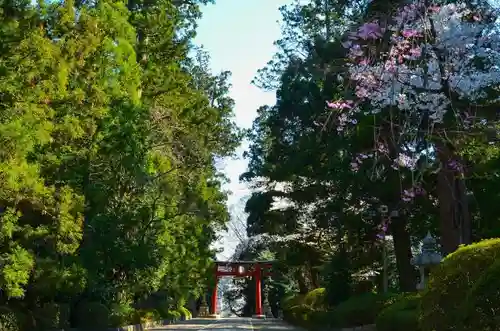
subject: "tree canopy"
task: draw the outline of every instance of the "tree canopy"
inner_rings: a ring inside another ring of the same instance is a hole
[[[205,289],[208,269],[215,253],[211,247],[219,230],[223,229],[227,221],[226,194],[221,188],[224,178],[214,166],[219,158],[231,156],[242,136],[232,120],[234,103],[228,95],[230,73],[213,74],[209,68],[209,58],[204,50],[195,48],[192,43],[202,1],[162,0],[150,2],[136,1],[70,1],[2,2],[0,13],[0,211],[0,307],[5,307],[11,316],[21,330],[42,330],[47,328],[80,327],[82,317],[77,315],[90,303],[97,303],[109,310],[116,319],[107,325],[130,321],[129,310],[147,305],[150,297],[161,295],[165,311],[184,304],[188,299],[196,299]],[[46,305],[70,311],[66,319],[46,321]]]
[[[333,301],[366,289],[367,281],[372,288],[414,291],[418,276],[411,260],[427,230],[440,237],[443,253],[453,252],[459,245],[498,235],[499,215],[492,210],[497,203],[496,185],[498,177],[498,118],[495,110],[498,106],[498,12],[486,2],[449,1],[369,2],[326,0],[295,1],[283,9],[283,38],[277,41],[278,53],[257,75],[255,83],[263,89],[276,89],[276,104],[261,106],[249,134],[248,171],[240,177],[255,189],[246,205],[248,234],[280,243],[277,248],[283,261],[300,269],[299,273],[287,273],[302,294],[320,286],[326,287]],[[351,293],[339,293],[344,285]],[[384,272],[389,283],[384,285]]]

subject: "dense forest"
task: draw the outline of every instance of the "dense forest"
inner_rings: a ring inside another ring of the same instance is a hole
[[[438,1],[294,0],[282,8],[282,39],[275,41],[279,52],[256,74],[254,85],[276,93],[276,104],[262,106],[245,138],[250,141],[248,170],[240,178],[253,189],[245,207],[248,240],[235,251],[234,260],[275,260],[271,276],[264,279],[264,302],[279,317],[312,330],[376,324],[378,331],[498,331],[500,308],[500,190],[499,108],[500,104],[500,44],[499,13],[494,4],[483,0]],[[232,156],[245,135],[233,122],[234,101],[229,97],[230,72],[211,73],[209,55],[193,43],[202,6],[214,0],[152,0],[46,1],[6,0],[0,3],[0,323],[1,331],[89,330],[188,317],[211,285],[215,241],[229,220],[223,176],[216,167],[221,158]],[[229,304],[245,300],[244,306],[229,305],[233,313],[247,317],[255,313],[254,280],[237,278],[224,295]],[[426,249],[439,251],[445,259],[423,272],[415,264],[427,232],[438,242],[428,238]]]
[[[241,139],[241,133],[232,120],[234,102],[228,95],[230,73],[213,74],[209,69],[209,56],[193,44],[197,20],[201,15],[200,6],[211,0],[97,1],[35,1],[16,0],[0,2],[0,330],[53,330],[71,327],[93,329],[139,323],[146,320],[175,317],[187,302],[197,299],[207,288],[207,272],[215,255],[211,245],[228,220],[226,194],[221,187],[225,179],[215,166],[219,159],[233,154]]]
[[[263,89],[276,91],[276,104],[261,106],[249,134],[248,171],[241,176],[254,190],[246,205],[249,244],[241,246],[236,258],[250,259],[265,256],[276,260],[274,276],[265,283],[269,302],[275,314],[294,305],[288,319],[307,327],[321,320],[331,326],[343,327],[360,325],[364,316],[375,316],[379,301],[371,294],[415,292],[420,275],[412,260],[419,252],[421,241],[429,231],[435,237],[446,262],[431,278],[431,287],[423,296],[425,309],[412,323],[379,330],[414,330],[419,317],[422,330],[497,330],[500,300],[480,296],[489,306],[481,312],[491,317],[486,324],[474,324],[462,304],[478,297],[464,293],[474,285],[466,266],[485,271],[483,290],[499,294],[500,285],[492,280],[500,269],[486,276],[486,270],[499,254],[498,240],[456,251],[461,246],[500,236],[500,190],[500,149],[498,144],[500,93],[500,40],[497,9],[485,1],[360,1],[312,0],[295,2],[282,8],[283,26],[282,39],[276,41],[279,51],[256,76],[254,83]],[[253,282],[235,281],[237,286],[226,295],[229,299],[246,298],[248,304],[235,312],[244,315],[252,314],[253,304]],[[469,258],[458,257],[464,252],[472,252],[481,259],[483,250],[493,252],[480,267]],[[470,278],[451,284],[460,272]],[[282,298],[294,295],[294,303],[285,305]],[[319,295],[326,300],[318,307],[313,299]],[[452,266],[456,276],[442,277]],[[320,315],[331,310],[333,315]],[[490,323],[496,317],[496,326]]]

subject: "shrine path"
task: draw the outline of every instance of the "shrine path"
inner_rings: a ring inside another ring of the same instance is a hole
[[[194,319],[176,324],[148,329],[150,330],[163,331],[299,331],[299,329],[284,323],[280,320],[272,319],[262,320],[264,319],[240,318],[223,318],[219,319]]]

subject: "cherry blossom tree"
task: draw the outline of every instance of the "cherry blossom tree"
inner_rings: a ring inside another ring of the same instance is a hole
[[[492,145],[496,143],[487,133],[498,129],[496,109],[499,103],[500,69],[500,37],[496,11],[485,4],[459,2],[442,4],[419,0],[402,7],[389,19],[365,23],[350,33],[344,45],[348,50],[348,75],[339,79],[349,82],[345,100],[327,101],[327,107],[332,110],[337,133],[348,134],[357,128],[358,122],[370,119],[374,128],[373,148],[353,156],[352,171],[357,171],[369,160],[376,164],[387,164],[378,172],[379,176],[388,171],[396,171],[407,177],[404,182],[412,184],[401,188],[401,200],[409,204],[415,197],[426,194],[421,184],[425,173],[437,173],[437,198],[440,208],[442,240],[445,251],[452,251],[461,243],[469,243],[471,239],[471,224],[465,180],[470,167],[463,153],[464,147],[472,141]]]

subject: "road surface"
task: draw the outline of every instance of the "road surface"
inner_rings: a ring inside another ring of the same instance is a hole
[[[148,330],[165,331],[300,331],[298,329],[286,324],[279,320],[269,319],[265,320],[261,319],[243,318],[223,318],[219,319],[195,319],[171,325],[153,328]]]

